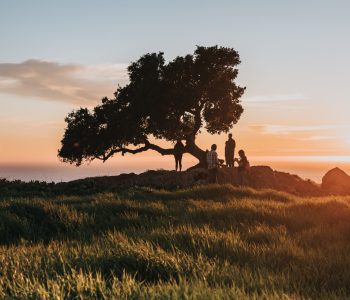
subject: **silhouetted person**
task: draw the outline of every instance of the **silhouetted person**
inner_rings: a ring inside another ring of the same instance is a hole
[[[234,160],[237,161],[238,165],[238,184],[241,186],[245,185],[245,183],[248,171],[249,171],[250,165],[248,160],[245,154],[244,150],[239,150],[238,153],[240,158]]]
[[[214,144],[211,146],[211,150],[207,152],[206,157],[207,161],[207,165],[209,172],[209,182],[213,183],[217,183],[218,182],[217,177],[219,164],[220,164],[216,150],[218,145]]]
[[[231,132],[228,136],[228,140],[225,143],[225,158],[227,167],[233,167],[234,165],[234,154],[236,145],[235,141],[232,137],[232,136]]]
[[[176,171],[181,171],[182,169],[182,158],[185,148],[185,147],[181,141],[182,140],[177,140],[177,142],[174,147],[174,153],[175,163],[175,167]]]

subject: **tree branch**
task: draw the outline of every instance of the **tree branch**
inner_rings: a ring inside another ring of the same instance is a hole
[[[104,160],[104,156],[100,156],[96,155],[93,157],[100,160]]]
[[[104,154],[103,157],[103,163],[115,154],[121,152],[123,156],[126,153],[136,154],[142,152],[149,151],[147,150],[152,150],[156,151],[162,155],[174,155],[174,150],[175,149],[171,148],[166,149],[154,144],[150,143],[149,141],[145,141],[144,143],[145,145],[139,148],[135,149],[131,149],[122,147],[117,149],[112,149],[108,154]],[[98,156],[97,156],[94,157],[100,159],[102,158]]]

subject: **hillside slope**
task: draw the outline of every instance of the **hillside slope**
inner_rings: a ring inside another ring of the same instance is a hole
[[[230,185],[216,185],[173,191],[133,188],[118,193],[107,193],[88,196],[61,196],[53,198],[3,199],[0,203],[0,298],[33,299],[62,299],[71,298],[126,299],[176,298],[187,299],[342,299],[350,297],[350,259],[348,254],[350,249],[350,197],[301,198],[276,191],[234,188]]]

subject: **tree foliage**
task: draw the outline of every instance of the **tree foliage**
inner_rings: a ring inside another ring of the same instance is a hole
[[[91,111],[83,107],[70,113],[65,120],[67,125],[58,156],[64,161],[79,165],[84,161],[99,159],[105,161],[116,153],[137,153],[151,149],[157,151],[163,155],[173,154],[173,148],[166,149],[150,142],[150,137],[171,141],[180,139],[186,141],[185,152],[192,154],[202,163],[206,153],[195,144],[196,137],[202,128],[213,134],[228,132],[239,119],[243,111],[240,101],[245,89],[237,85],[234,81],[238,74],[237,66],[240,62],[239,56],[235,49],[215,46],[211,47],[198,46],[193,54],[179,56],[166,64],[163,52],[146,54],[128,67],[129,82],[126,86],[117,88],[113,99],[103,98],[101,104],[97,106]]]

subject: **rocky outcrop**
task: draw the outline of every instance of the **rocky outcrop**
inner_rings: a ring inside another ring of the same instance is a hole
[[[277,171],[268,166],[252,166],[250,170],[246,177],[245,185],[256,189],[260,189],[267,188],[288,192],[293,194],[313,196],[316,195],[320,195],[321,193],[319,185],[314,182],[310,180],[304,180],[298,176],[289,173]],[[235,184],[239,183],[238,182],[237,177],[237,169],[228,169],[224,168],[219,171],[224,172],[232,172],[234,176],[231,176],[230,180],[224,182]]]
[[[350,176],[342,170],[338,168],[334,168],[326,173],[323,177],[322,179],[322,183],[321,187],[323,192],[327,194],[348,195],[350,195]]]
[[[277,179],[277,186],[275,189],[289,192],[295,194],[306,196],[317,196],[323,194],[320,190],[320,186],[311,180],[309,179],[305,180],[296,175],[283,172],[275,171],[274,172]]]

